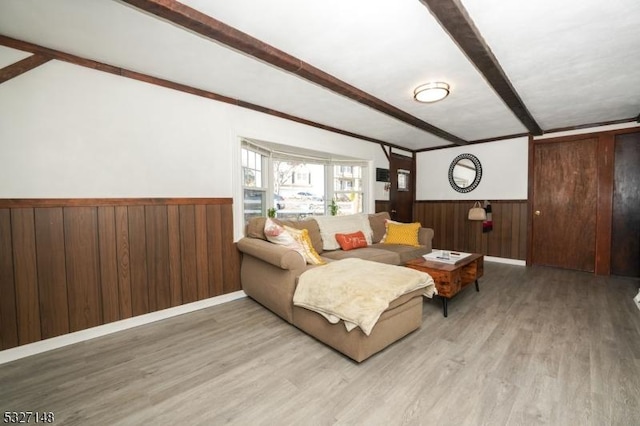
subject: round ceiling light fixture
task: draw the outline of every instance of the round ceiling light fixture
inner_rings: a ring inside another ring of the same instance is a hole
[[[439,101],[447,97],[448,96],[450,87],[449,84],[442,82],[432,82],[418,86],[414,91],[414,97],[416,101],[426,103],[431,103]]]

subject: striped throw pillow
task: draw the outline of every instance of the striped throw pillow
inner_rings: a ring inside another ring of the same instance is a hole
[[[285,225],[284,228],[294,239],[302,248],[301,253],[305,260],[307,264],[317,265],[321,265],[326,263],[318,254],[314,248],[310,238],[309,233],[307,229],[296,229]]]

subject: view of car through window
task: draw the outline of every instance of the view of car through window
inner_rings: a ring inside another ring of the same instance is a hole
[[[332,214],[331,204],[334,203],[336,207],[335,211],[336,215],[345,215],[363,212],[362,173],[362,166],[332,166],[333,178],[333,197],[327,200],[325,186],[325,174],[327,170],[326,165],[300,162],[276,161],[274,165],[274,181],[277,192],[274,196],[278,201],[273,203],[277,211],[277,217],[285,219],[302,219],[309,216]]]
[[[335,214],[345,215],[363,212],[363,205],[362,166],[347,163],[331,164],[324,162],[316,163],[305,158],[298,159],[270,157],[263,151],[243,147],[242,156],[243,190],[244,194],[243,207],[245,222],[254,217],[270,214],[285,220],[299,220],[311,216]],[[326,188],[327,183],[331,186]]]

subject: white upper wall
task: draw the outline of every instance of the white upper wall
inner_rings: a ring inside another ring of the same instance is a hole
[[[228,104],[54,60],[0,85],[0,198],[52,198],[233,197],[237,201],[241,199],[240,179],[240,138],[245,137],[343,155],[370,161],[369,189],[374,196],[367,201],[371,212],[381,186],[375,183],[375,167],[389,168],[386,156],[379,145]],[[236,201],[236,238],[241,234],[242,218]]]
[[[371,161],[374,167],[389,167],[384,153],[378,145],[227,104],[58,61],[52,61],[0,85],[0,156],[3,160],[0,170],[0,198],[81,198],[104,197],[232,197],[234,192],[231,176],[233,172],[238,140],[242,136],[336,153]]]
[[[416,200],[494,200],[527,199],[528,165],[528,137],[522,137],[515,139],[422,152],[417,154],[416,165]],[[479,159],[482,169],[482,178],[477,188],[468,193],[460,193],[454,190],[449,183],[448,176],[448,170],[453,159],[461,153],[469,153],[474,155]]]
[[[0,69],[15,63],[33,55],[31,53],[25,52],[4,46],[0,46]]]
[[[213,163],[213,158],[230,157],[230,150],[217,129],[227,123],[226,110],[206,99],[58,61],[52,61],[0,85],[0,158],[4,159],[0,174],[0,198],[171,197],[230,196],[229,162]]]

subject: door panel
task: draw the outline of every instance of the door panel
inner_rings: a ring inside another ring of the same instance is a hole
[[[414,175],[414,161],[412,157],[407,157],[392,153],[390,156],[390,181],[391,185],[390,192],[390,215],[393,220],[409,223],[413,221],[413,212],[414,196],[415,192],[414,185],[415,180]],[[399,179],[398,175],[399,171],[405,171],[409,173],[408,176],[405,172],[402,178],[406,190],[399,190]]]
[[[594,272],[595,267],[596,214],[597,200],[597,138],[558,142],[538,143],[534,145],[532,240],[532,264],[551,266]]]
[[[615,136],[614,180],[612,222],[611,261],[611,274],[633,277],[640,277],[640,167],[640,132]]]

